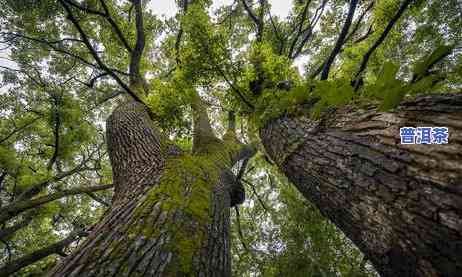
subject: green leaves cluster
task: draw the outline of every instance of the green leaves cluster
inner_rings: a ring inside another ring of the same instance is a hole
[[[193,94],[193,87],[185,81],[182,71],[177,70],[172,74],[175,74],[174,78],[175,82],[167,82],[156,79],[151,82],[151,93],[147,97],[146,101],[159,125],[167,134],[174,134],[179,138],[184,136],[190,134],[191,117],[190,114],[190,100]]]

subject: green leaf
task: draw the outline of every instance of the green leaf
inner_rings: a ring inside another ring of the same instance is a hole
[[[385,93],[384,96],[383,102],[379,108],[379,110],[384,111],[391,109],[392,109],[398,106],[400,102],[403,98],[405,94],[405,89],[402,88],[404,87],[398,86],[394,86],[396,87],[392,88]]]
[[[453,51],[454,47],[454,45],[442,45],[438,47],[432,52],[432,53],[424,57],[419,61],[415,65],[413,70],[414,76],[421,76],[425,75],[428,70],[435,64],[442,59],[447,56]]]

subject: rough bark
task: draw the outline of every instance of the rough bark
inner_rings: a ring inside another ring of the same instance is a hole
[[[394,112],[378,112],[375,106],[358,109],[346,107],[326,113],[320,121],[313,121],[306,117],[282,117],[267,124],[259,133],[268,154],[303,195],[312,202],[360,248],[382,276],[460,276],[462,269],[462,94],[426,96],[402,103]],[[449,126],[449,145],[400,145],[399,128],[405,126]]]
[[[211,141],[206,154],[185,154],[172,149],[149,118],[147,109],[139,103],[131,102],[116,109],[108,120],[107,127],[109,153],[113,170],[115,193],[112,206],[101,221],[94,227],[87,240],[70,256],[63,261],[51,272],[51,276],[225,276],[231,275],[229,236],[229,208],[231,204],[230,190],[234,184],[227,174],[228,170],[237,160],[242,158],[240,147],[234,147],[235,142],[226,138]]]

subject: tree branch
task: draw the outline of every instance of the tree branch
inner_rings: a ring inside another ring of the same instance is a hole
[[[0,222],[5,222],[10,219],[25,211],[42,205],[64,197],[81,194],[104,190],[114,187],[111,183],[110,185],[102,185],[90,187],[82,187],[65,190],[54,193],[29,200],[21,201],[16,201],[10,204],[3,207],[0,213]]]
[[[140,65],[145,45],[145,35],[143,25],[143,16],[142,11],[141,0],[131,0],[134,6],[135,12],[136,37],[136,43],[134,48],[132,52],[129,69],[130,77],[130,86],[137,86],[139,85],[144,86],[146,94],[147,93],[147,88],[144,84],[144,80],[140,72]]]
[[[247,0],[241,0],[242,4],[243,4],[244,8],[249,16],[258,28],[258,27],[260,24],[259,20],[256,16],[253,11],[248,5],[246,1]]]
[[[312,35],[313,34],[311,26],[309,26],[304,30],[302,31],[306,34],[305,35],[302,41],[297,48],[297,50],[293,54],[291,57],[291,59],[294,59],[298,57],[302,51],[305,45],[308,41]]]
[[[228,132],[235,132],[236,126],[236,119],[235,112],[233,111],[229,111],[228,114]]]
[[[103,62],[91,44],[88,37],[82,28],[73,14],[71,9],[68,5],[65,0],[58,0],[66,11],[69,19],[78,31],[80,35],[82,40],[86,46],[90,53],[97,63],[101,69],[107,72],[134,100],[141,103],[145,105],[143,101],[131,90],[131,88],[126,85],[114,71],[110,70]],[[135,52],[137,51],[135,46]],[[130,76],[132,76],[131,73],[130,71]]]
[[[23,268],[36,262],[50,255],[55,254],[59,254],[63,252],[63,248],[69,245],[73,242],[80,238],[88,235],[89,234],[82,229],[74,231],[68,236],[64,239],[48,246],[33,252],[20,258],[10,262],[4,265],[0,270],[0,277],[7,277]]]
[[[258,194],[256,190],[254,185],[250,182],[245,179],[241,179],[242,181],[251,187],[253,193],[256,197],[258,201],[262,207],[265,211],[265,212],[270,213],[270,211],[266,206],[263,201]]]
[[[199,153],[202,151],[206,151],[207,144],[211,143],[219,140],[214,133],[210,123],[209,117],[207,112],[206,105],[199,95],[197,91],[194,91],[193,100],[192,98],[191,106],[193,113],[193,153]]]
[[[15,232],[23,228],[29,224],[33,218],[31,214],[28,215],[21,221],[17,223],[10,227],[4,228],[0,230],[0,239],[4,240],[8,240]]]
[[[264,28],[264,24],[265,6],[265,1],[267,0],[259,0],[260,6],[259,17],[258,19],[260,24],[258,25],[257,26],[257,42],[262,42],[263,38]]]
[[[111,16],[108,8],[104,0],[100,0],[101,4],[103,8],[104,12],[103,12],[96,10],[80,5],[74,1],[70,0],[64,0],[65,2],[74,7],[86,13],[100,16],[106,19],[109,23],[116,34],[117,36],[120,40],[125,48],[130,52],[132,51],[132,50],[128,42],[124,36],[120,28]]]
[[[92,9],[85,6],[80,5],[74,1],[70,0],[65,0],[63,1],[70,5],[80,10],[89,14],[100,15],[98,16],[105,17],[106,15],[106,14],[97,10]]]
[[[239,238],[242,245],[244,249],[248,252],[249,252],[249,248],[248,248],[246,243],[245,242],[243,234],[241,228],[240,217],[239,208],[238,206],[234,206],[236,214],[236,220],[238,232]]]
[[[290,58],[292,58],[293,53],[295,46],[304,30],[303,26],[307,18],[309,5],[311,4],[311,0],[308,0],[305,5],[303,10],[301,14],[301,18],[300,21],[298,25],[298,29],[294,39],[292,41],[291,45],[289,49],[288,56]],[[309,24],[308,28],[312,27]]]
[[[120,40],[129,53],[133,51],[133,50],[126,39],[117,23],[114,20],[110,14],[109,10],[104,0],[100,0],[102,6],[104,11],[104,17],[110,24],[115,32],[117,36]]]
[[[17,201],[20,201],[27,200],[39,193],[42,189],[48,185],[49,183],[58,181],[63,179],[73,174],[87,169],[83,166],[85,166],[88,161],[89,161],[96,151],[93,151],[89,156],[88,158],[84,158],[81,163],[72,169],[68,171],[60,173],[55,176],[51,178],[38,183],[32,186],[23,192],[18,196]]]
[[[352,30],[347,36],[345,39],[345,42],[349,41],[356,33],[361,25],[362,21],[367,13],[372,9],[375,3],[373,0],[363,11],[358,18]]]
[[[254,109],[254,106],[245,98],[243,94],[228,78],[225,72],[217,64],[216,68],[220,74],[224,78],[226,83],[231,87],[232,91],[234,91],[243,102],[252,110]]]
[[[368,38],[374,31],[372,27],[374,26],[371,24],[368,29],[366,33],[360,37],[354,40],[353,43],[355,43],[355,44],[360,42]]]
[[[396,14],[392,18],[389,22],[384,30],[378,39],[369,49],[363,57],[360,67],[353,80],[353,85],[356,92],[359,88],[360,84],[360,78],[367,66],[367,64],[372,54],[384,41],[396,23],[403,14],[404,12],[413,1],[414,0],[405,0],[401,5]]]
[[[99,197],[95,194],[91,192],[86,192],[87,195],[97,202],[107,207],[110,207],[110,204],[105,201],[101,198]]]
[[[184,30],[183,29],[182,23],[180,20],[180,27],[176,38],[175,45],[175,54],[176,64],[179,65],[180,65],[180,53],[181,41]],[[183,13],[185,16],[188,10],[189,1],[187,0],[183,0],[183,5],[182,10],[183,8]]]
[[[61,122],[60,114],[59,109],[60,109],[61,101],[60,96],[56,95],[56,93],[51,93],[51,95],[53,103],[53,108],[52,106],[53,112],[54,126],[53,130],[54,140],[54,146],[53,144],[54,149],[53,154],[48,163],[47,168],[50,171],[52,168],[54,163],[57,161],[59,150],[60,145],[59,144],[59,137]]]
[[[281,35],[275,23],[271,13],[272,12],[268,11],[269,16],[271,25],[272,25],[274,32],[276,36],[276,37],[280,43],[279,49],[278,50],[278,54],[281,56],[284,50],[285,44],[287,40],[282,36]]]
[[[6,141],[14,135],[19,132],[23,130],[32,125],[42,117],[41,116],[34,118],[34,119],[20,127],[14,130],[5,137],[1,139],[0,140],[0,144]]]
[[[345,42],[345,38],[347,35],[354,15],[356,7],[358,3],[358,0],[350,0],[349,10],[344,24],[342,28],[341,32],[331,53],[327,59],[324,63],[324,66],[321,75],[321,80],[325,80],[327,79],[329,74],[330,68],[340,50]]]

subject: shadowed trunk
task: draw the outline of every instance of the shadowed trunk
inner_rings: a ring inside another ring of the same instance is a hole
[[[229,234],[229,208],[232,204],[232,196],[229,192],[235,184],[235,179],[229,176],[229,169],[241,156],[236,141],[224,138],[211,140],[206,148],[208,153],[185,154],[174,147],[161,135],[149,117],[147,110],[143,105],[133,102],[119,106],[107,121],[108,146],[113,172],[115,191],[112,206],[101,221],[92,230],[88,239],[73,253],[52,270],[51,276],[231,276]]]
[[[427,96],[403,103],[393,112],[379,112],[372,106],[361,109],[343,108],[326,113],[321,121],[314,121],[306,117],[291,118],[285,117],[273,121],[260,131],[260,136],[268,154],[305,197],[310,200],[361,249],[382,276],[460,276],[462,269],[462,151],[462,94]],[[399,127],[444,126],[449,128],[449,145],[400,145]]]

